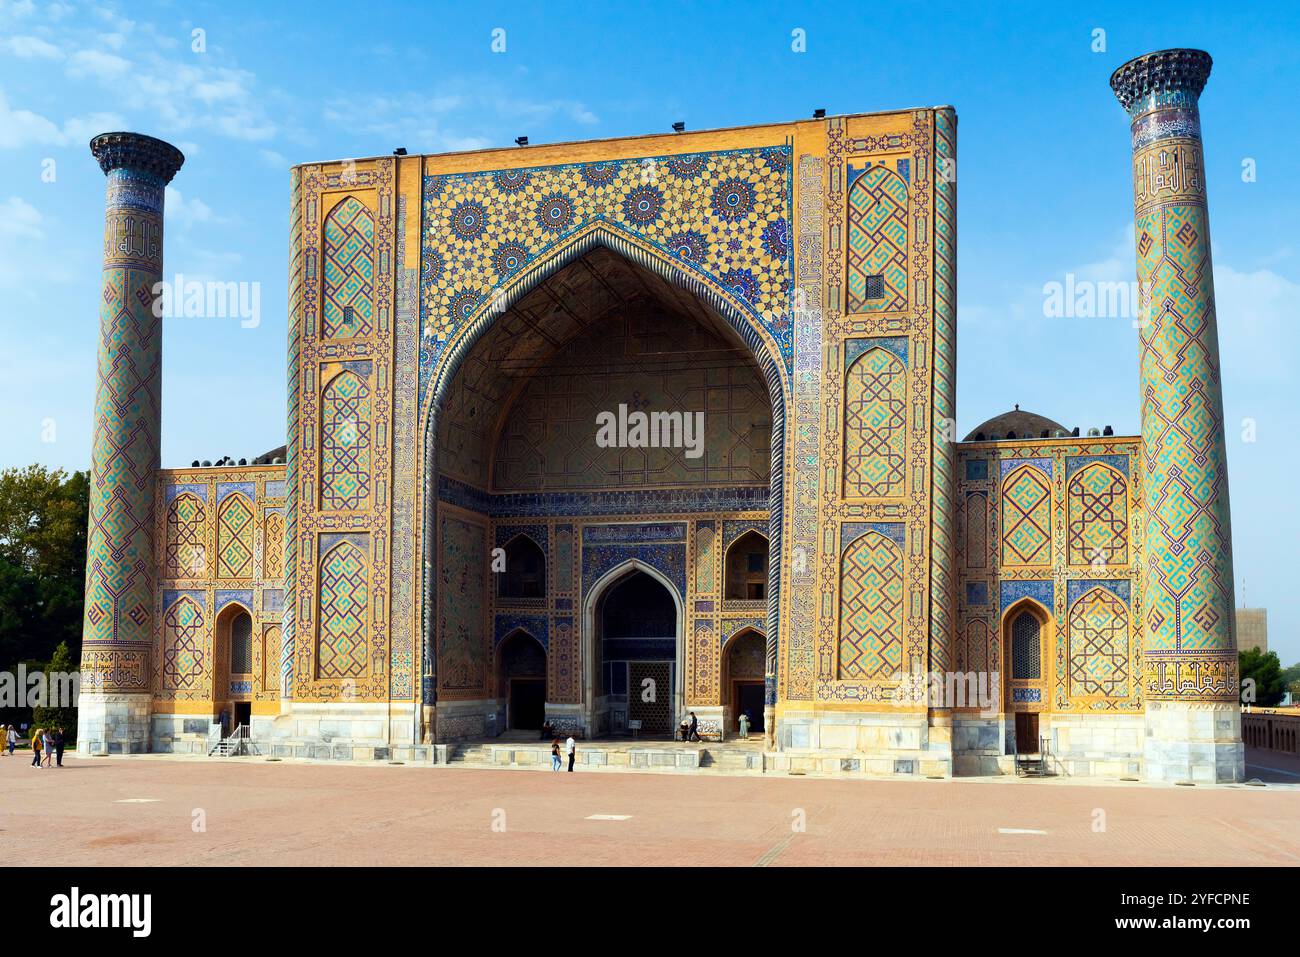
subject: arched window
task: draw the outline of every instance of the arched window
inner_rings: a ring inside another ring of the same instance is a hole
[[[875,347],[868,350],[852,362],[846,373],[844,425],[844,495],[856,497],[880,497],[902,495],[904,490],[907,433],[907,368],[900,358],[883,348]]]
[[[1012,622],[1012,678],[1018,680],[1031,679],[1036,680],[1042,678],[1041,657],[1041,625],[1037,617],[1028,610],[1022,610]]]
[[[876,165],[866,170],[853,181],[848,198],[848,308],[850,313],[901,310],[907,308],[908,278],[908,187],[903,178],[883,165]]]
[[[506,572],[499,579],[499,597],[524,599],[545,597],[546,579],[546,558],[540,547],[526,535],[518,535],[506,545]]]
[[[235,675],[249,675],[253,672],[252,623],[251,616],[241,611],[233,617],[230,623],[230,674]]]
[[[342,338],[372,335],[373,331],[374,229],[373,217],[357,199],[349,196],[333,208],[325,219],[322,257],[324,276],[322,287],[322,330],[324,338]]]
[[[193,494],[185,493],[177,496],[168,509],[166,523],[166,576],[173,578],[197,578],[206,575],[207,565],[204,541],[205,533],[205,510],[202,501]]]
[[[243,494],[235,493],[228,496],[219,508],[217,533],[218,567],[218,578],[237,578],[250,577],[253,572],[254,538],[255,525],[252,505]]]
[[[354,510],[366,507],[369,501],[369,485],[371,477],[371,393],[367,382],[353,371],[345,371],[333,378],[323,391],[321,406],[321,508],[328,510]]]
[[[765,600],[767,596],[769,549],[768,539],[759,532],[750,530],[736,540],[727,551],[724,584],[724,597],[728,600]]]

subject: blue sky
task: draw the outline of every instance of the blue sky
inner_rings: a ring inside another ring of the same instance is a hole
[[[1300,219],[1294,91],[1300,88],[1300,12],[1187,2],[1167,11],[1119,3],[1054,13],[1046,5],[826,4],[580,3],[513,4],[421,3],[22,3],[0,0],[0,399],[6,412],[0,466],[33,463],[85,469],[89,459],[104,179],[85,147],[91,135],[115,128],[149,132],[179,145],[188,157],[168,196],[166,272],[261,284],[261,324],[244,329],[237,320],[167,320],[164,359],[164,464],[254,455],[283,443],[288,166],[298,162],[384,154],[401,145],[416,153],[508,144],[519,134],[539,143],[664,131],[679,118],[695,129],[802,118],[819,106],[834,114],[952,103],[959,113],[959,434],[1015,402],[1068,424],[1138,431],[1137,336],[1129,318],[1045,318],[1043,284],[1077,278],[1105,281],[1133,280],[1131,177],[1126,119],[1107,87],[1110,72],[1130,56],[1174,45],[1209,49],[1216,65],[1202,102],[1228,426],[1238,597],[1270,608],[1271,642],[1288,664],[1300,658],[1300,616],[1293,583],[1300,514],[1296,504],[1300,272],[1295,225]],[[794,29],[806,31],[806,53],[791,50]],[[505,29],[506,52],[490,49],[495,28]],[[192,50],[195,29],[203,30],[205,51]],[[1255,181],[1242,180],[1246,160],[1254,160]]]

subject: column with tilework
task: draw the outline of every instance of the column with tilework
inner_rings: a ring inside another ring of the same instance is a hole
[[[1235,781],[1244,777],[1234,616],[1231,534],[1221,380],[1203,154],[1198,101],[1210,73],[1211,57],[1200,50],[1172,49],[1148,54],[1126,63],[1113,74],[1110,85],[1131,118],[1138,281],[1141,300],[1140,368],[1146,528],[1143,648],[1146,719],[1145,771],[1148,778],[1162,780]]]
[[[134,133],[107,133],[94,138],[89,147],[107,177],[106,208],[88,533],[88,546],[77,747],[83,753],[147,751],[155,581],[153,534],[155,526],[155,477],[159,464],[162,319],[155,314],[155,286],[162,277],[164,189],[185,160],[179,150],[159,139]]]

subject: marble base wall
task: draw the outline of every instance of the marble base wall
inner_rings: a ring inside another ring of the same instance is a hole
[[[1237,703],[1194,703],[1151,701],[1146,706],[1144,754],[1145,778],[1152,781],[1207,783],[1231,783],[1245,780],[1244,746],[1241,740],[1241,716]]]
[[[78,700],[77,754],[87,755],[144,753],[150,750],[150,716],[151,700],[149,694],[111,694],[82,692]]]

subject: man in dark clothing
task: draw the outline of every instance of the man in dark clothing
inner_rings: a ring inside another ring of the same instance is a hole
[[[62,758],[64,753],[65,745],[64,733],[61,728],[57,728],[54,733],[54,739],[56,758],[56,767],[62,767]]]
[[[697,729],[698,725],[698,720],[694,712],[690,712],[689,736],[689,740],[700,741]]]

